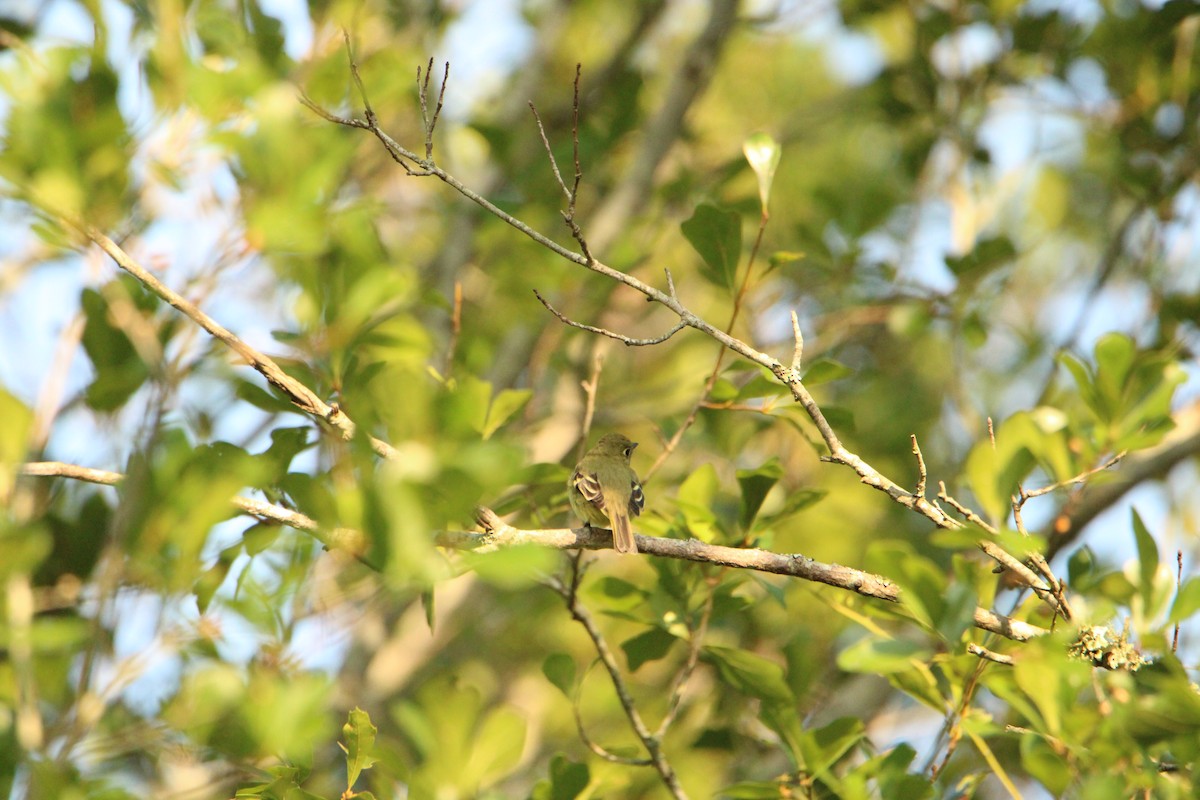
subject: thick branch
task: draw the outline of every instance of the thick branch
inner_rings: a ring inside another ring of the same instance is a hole
[[[836,564],[826,564],[799,554],[780,554],[764,550],[713,545],[692,539],[682,540],[636,535],[638,553],[782,575],[825,584],[867,597],[898,603],[902,594],[899,587],[883,576]],[[610,549],[612,544],[611,532],[594,528],[522,530],[507,525],[488,509],[480,509],[479,519],[487,533],[444,532],[437,535],[439,545],[486,552],[510,545],[534,543],[559,549]],[[978,607],[974,615],[975,627],[1019,641],[1024,641],[1049,633],[1044,628],[1000,615]]]
[[[798,554],[779,554],[764,550],[736,548],[708,544],[695,540],[679,540],[637,535],[638,553],[782,575],[825,584],[869,597],[895,603],[900,601],[900,589],[885,577],[837,564],[826,564]],[[489,509],[481,508],[478,518],[486,533],[454,531],[436,533],[435,542],[442,547],[487,552],[518,544],[534,544],[559,549],[610,549],[612,544],[611,532],[596,528],[522,530],[506,525]],[[341,549],[358,556],[365,552],[366,538],[361,532],[343,528],[328,530],[307,516],[283,507],[237,496],[231,502],[245,513],[309,532],[330,549]],[[125,478],[121,473],[90,469],[60,462],[39,462],[24,464],[21,471],[27,475],[65,477],[114,486]],[[1046,633],[1045,629],[977,607],[974,616],[975,627],[1023,642]]]

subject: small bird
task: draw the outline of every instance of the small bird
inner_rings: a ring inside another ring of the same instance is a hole
[[[622,434],[611,433],[602,437],[593,448],[583,456],[568,482],[568,496],[573,512],[588,525],[609,526],[612,532],[614,549],[621,553],[638,553],[629,518],[639,516],[644,506],[644,494],[636,474],[630,465],[631,455],[637,445]]]

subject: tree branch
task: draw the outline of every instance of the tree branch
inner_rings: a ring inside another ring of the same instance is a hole
[[[63,223],[78,231],[108,254],[119,267],[131,275],[154,294],[193,321],[244,359],[270,383],[285,395],[291,403],[305,413],[321,419],[339,431],[344,439],[351,439],[357,430],[355,424],[338,405],[328,405],[304,384],[288,375],[274,360],[250,346],[195,305],[161,282],[104,233],[91,226],[79,224],[64,218]],[[372,448],[378,456],[388,459],[396,458],[396,452],[390,444],[374,437],[368,437]]]
[[[901,590],[886,577],[841,565],[823,563],[799,554],[779,554],[764,550],[713,545],[695,540],[681,540],[637,535],[638,552],[644,554],[775,574],[821,583],[868,597],[895,603],[900,602]],[[435,544],[446,548],[488,552],[519,544],[532,544],[564,550],[590,550],[611,549],[611,532],[598,528],[520,530],[506,524],[490,509],[480,508],[477,519],[485,532],[445,531],[434,534]],[[346,528],[327,529],[306,515],[280,506],[236,496],[231,501],[237,508],[254,517],[271,520],[310,533],[330,549],[344,550],[361,559],[366,550],[366,537],[362,532]],[[21,473],[32,476],[59,476],[107,485],[116,485],[125,478],[121,473],[86,468],[60,462],[38,462],[23,464]],[[1046,629],[978,607],[973,614],[975,627],[1018,641],[1025,641],[1048,633]]]
[[[674,312],[684,326],[698,330],[744,358],[769,370],[785,385],[813,422],[830,451],[822,460],[851,467],[863,483],[885,493],[894,501],[926,517],[939,527],[953,529],[962,527],[962,523],[946,514],[935,504],[904,489],[845,447],[802,382],[799,372],[702,319],[683,305],[671,286],[670,294],[594,258],[571,251],[500,208],[439,167],[432,158],[424,158],[400,145],[379,127],[375,113],[366,105],[365,119],[339,117],[323,109],[303,95],[301,101],[321,117],[333,123],[369,131],[382,143],[389,155],[411,175],[435,177],[543,247],[564,259],[631,288]],[[357,76],[357,67],[351,59],[351,73]]]

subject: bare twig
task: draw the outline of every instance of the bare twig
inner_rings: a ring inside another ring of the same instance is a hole
[[[82,313],[78,313],[62,330],[47,374],[42,384],[34,410],[34,415],[29,434],[28,451],[32,453],[40,453],[48,441],[54,420],[60,409],[60,404],[71,362],[82,337],[86,320]]]
[[[939,488],[938,499],[948,504],[953,508],[971,523],[992,534],[997,533],[997,529],[981,517],[974,511],[962,504],[949,494],[943,481],[939,481]]]
[[[648,766],[653,763],[647,758],[638,759],[621,756],[611,752],[593,740],[588,733],[582,717],[580,697],[583,681],[587,675],[586,671],[575,690],[571,705],[578,735],[586,747],[597,756],[609,762],[630,766]],[[592,666],[602,662],[598,657],[592,662]]]
[[[1176,558],[1177,562],[1176,591],[1178,592],[1182,584],[1183,557],[1182,550],[1177,550]],[[1177,621],[1174,626],[1172,639],[1171,652],[1177,654],[1180,628],[1180,623]]]
[[[433,59],[431,56],[423,80],[421,68],[417,68],[417,84],[419,100],[425,137],[425,149],[426,159],[432,159],[433,149],[432,137],[441,112],[443,107],[444,96],[448,80],[449,62],[445,62],[443,76],[435,110],[431,118],[428,112],[428,89],[433,66]]]
[[[716,593],[717,583],[713,581],[699,615],[699,624],[694,626],[688,624],[690,633],[688,655],[684,665],[677,675],[672,687],[667,712],[664,716],[656,732],[656,736],[662,738],[677,717],[687,685],[696,667],[707,631],[713,608]]]
[[[1014,659],[1010,656],[1005,654],[997,653],[974,643],[967,643],[967,650],[968,652],[985,660],[1004,665],[1010,666],[1014,664]]]
[[[585,393],[585,409],[581,427],[580,442],[581,451],[578,455],[582,456],[582,449],[586,448],[594,416],[596,395],[598,391],[599,378],[603,367],[604,357],[602,352],[597,351],[593,356],[592,363],[592,369],[588,379],[581,383]]]
[[[621,342],[628,346],[649,346],[663,343],[687,326],[684,321],[680,321],[666,333],[658,337],[648,338],[633,338],[612,331],[571,320],[556,309],[535,289],[534,294],[543,305],[562,322],[570,326],[608,337]]]
[[[153,293],[185,315],[244,359],[270,383],[283,393],[291,403],[304,412],[325,421],[340,432],[343,438],[350,439],[357,433],[355,423],[336,405],[329,405],[302,383],[289,375],[272,359],[250,346],[230,331],[222,326],[193,303],[169,288],[143,267],[110,238],[97,229],[63,218],[63,222],[81,233],[97,245],[115,261],[118,266],[130,274]],[[372,448],[377,455],[390,460],[397,454],[390,444],[374,437],[368,437]]]
[[[567,200],[567,208],[562,214],[565,223],[580,246],[581,252],[588,261],[593,260],[588,244],[575,218],[578,193],[583,175],[580,157],[579,134],[580,94],[582,64],[577,64],[573,90],[572,140],[574,173],[572,186],[568,187],[563,179],[541,118],[533,102],[528,104],[533,116],[554,175]]]
[[[461,281],[455,279],[453,293],[453,304],[452,308],[450,337],[447,347],[446,359],[444,373],[449,376],[453,370],[454,360],[461,331],[463,295]]]
[[[1052,584],[1048,585],[1023,562],[992,542],[984,540],[977,543],[982,551],[1007,570],[1011,572],[1049,604],[1054,611],[1068,620],[1073,619],[1070,607],[1061,601],[1061,590],[1059,590],[1057,581],[1052,579]]]
[[[915,456],[918,468],[918,480],[914,492],[916,496],[925,497],[927,482],[927,470],[919,444],[916,435],[910,435],[913,456]]]
[[[1103,463],[1093,468],[1087,470],[1071,478],[1061,481],[1030,491],[1021,491],[1022,501],[1044,495],[1065,487],[1083,483],[1089,478],[1097,473],[1105,471],[1119,463],[1126,455],[1128,451],[1121,451],[1108,459]]]
[[[794,310],[790,311],[794,342],[793,356],[790,367],[794,374],[800,374],[802,365],[804,341],[797,314]]]
[[[556,578],[550,578],[550,586],[566,600],[571,614],[585,630],[592,642],[601,663],[608,672],[619,701],[635,733],[649,755],[650,764],[656,769],[670,794],[677,800],[684,800],[687,796],[679,783],[677,775],[663,752],[660,739],[650,731],[643,720],[626,686],[615,658],[606,641],[588,610],[580,603],[576,592]]]

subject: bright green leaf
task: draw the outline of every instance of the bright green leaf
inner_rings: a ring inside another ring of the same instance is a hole
[[[1155,578],[1158,570],[1159,560],[1159,553],[1157,543],[1146,527],[1138,511],[1134,507],[1131,511],[1132,525],[1134,531],[1139,563],[1139,584],[1138,589],[1149,608],[1154,590]]]
[[[347,790],[352,790],[362,771],[371,768],[377,761],[373,754],[377,732],[377,728],[371,721],[368,713],[356,707],[348,713],[348,721],[343,727],[343,749],[346,754],[347,776]]]
[[[488,439],[519,410],[526,404],[532,395],[532,390],[526,389],[504,389],[492,399],[482,431],[483,438]]]
[[[837,659],[839,668],[851,672],[883,675],[905,671],[913,667],[914,662],[925,662],[933,655],[932,651],[924,645],[914,641],[894,639],[886,641],[867,636],[839,653]]]
[[[1170,616],[1168,621],[1172,623],[1182,622],[1191,618],[1200,608],[1200,577],[1191,577],[1184,581],[1178,591],[1171,610]]]

